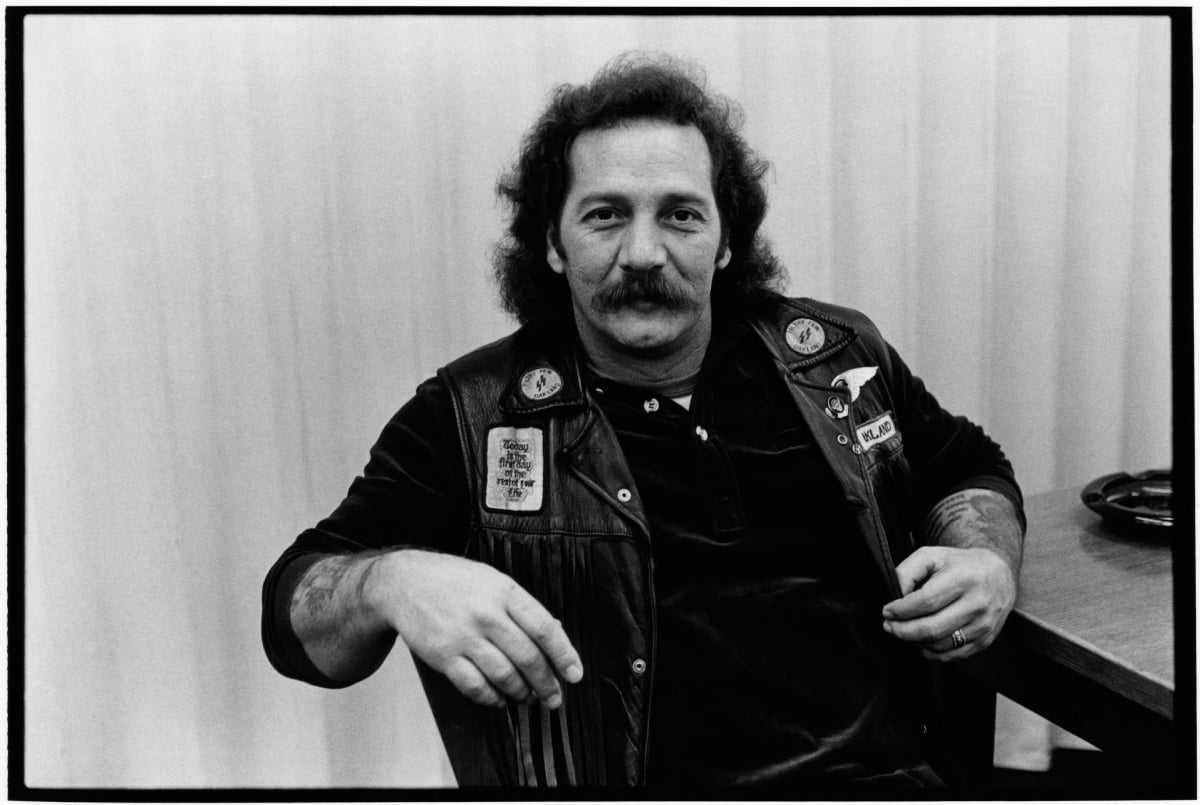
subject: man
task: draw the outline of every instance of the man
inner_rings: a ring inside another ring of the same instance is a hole
[[[398,636],[414,655],[460,785],[804,785],[796,791],[893,791],[941,784],[930,765],[928,660],[960,660],[990,645],[1014,603],[1023,529],[1020,493],[1001,450],[977,426],[945,412],[862,314],[810,300],[787,300],[771,290],[781,271],[758,231],[766,209],[763,164],[737,135],[737,111],[673,61],[624,58],[602,71],[589,85],[560,88],[524,143],[521,158],[499,188],[514,206],[509,238],[496,259],[505,303],[522,329],[443,368],[387,424],[364,471],[334,514],[300,536],[273,567],[264,587],[264,640],[271,660],[282,673],[330,688],[351,684],[378,669]]]

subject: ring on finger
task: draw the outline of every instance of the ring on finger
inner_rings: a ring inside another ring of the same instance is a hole
[[[952,645],[953,643],[953,649],[958,649],[965,645],[968,641],[962,629],[956,629],[951,635]]]

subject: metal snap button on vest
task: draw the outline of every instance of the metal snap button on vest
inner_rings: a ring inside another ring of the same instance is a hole
[[[640,676],[646,671],[647,665],[644,659],[638,658],[632,661],[631,667],[634,674]]]
[[[644,409],[647,413],[653,413],[660,409],[658,400],[654,398],[650,398],[645,401],[643,405]]]
[[[695,431],[697,435],[701,441],[707,441],[709,437],[708,433],[705,428],[701,426],[697,426]]]
[[[632,494],[630,490],[626,488],[622,488],[617,491],[617,499],[621,502],[628,502],[632,499]]]
[[[845,445],[849,443],[848,437],[843,434],[839,434],[836,438],[838,443],[842,445]]]

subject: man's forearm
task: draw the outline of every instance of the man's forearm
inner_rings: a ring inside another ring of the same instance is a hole
[[[971,488],[949,495],[934,506],[927,518],[925,526],[929,544],[957,548],[985,548],[1001,556],[1011,568],[1015,582],[1019,574],[1023,544],[1023,532],[1020,520],[1011,501],[1007,497],[989,489]]]
[[[313,664],[325,675],[340,682],[358,681],[370,675],[381,665],[394,643],[396,635],[393,629],[369,607],[364,593],[379,559],[388,552],[372,551],[353,555],[331,555],[312,565],[305,573],[294,590],[289,609],[292,628]]]

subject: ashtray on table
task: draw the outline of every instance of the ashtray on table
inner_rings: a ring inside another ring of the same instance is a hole
[[[1172,496],[1172,482],[1170,470],[1150,470],[1133,475],[1126,473],[1115,473],[1095,479],[1082,490],[1081,496],[1082,502],[1113,525],[1137,528],[1141,532],[1163,530],[1173,525]]]

